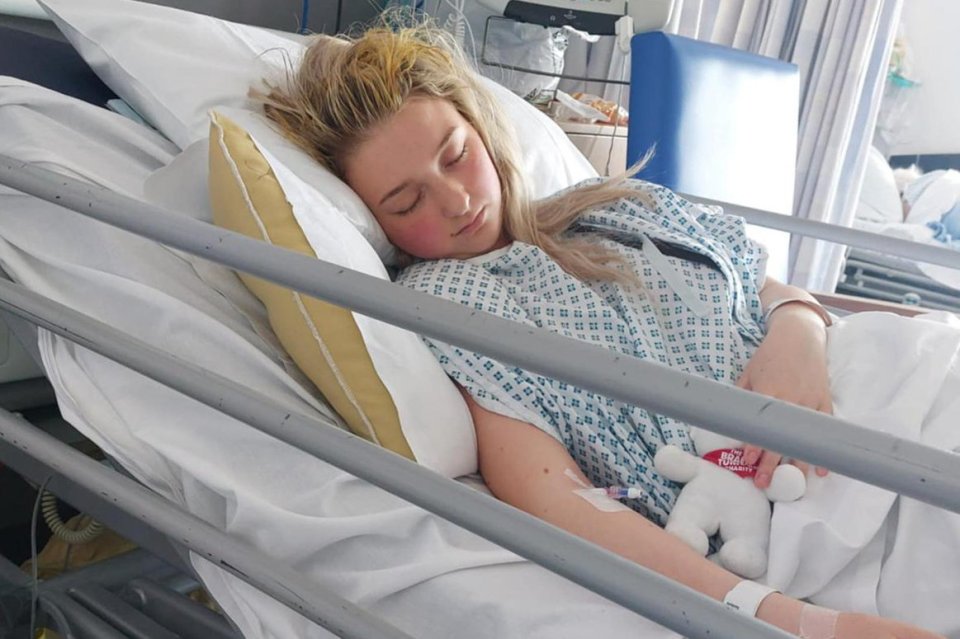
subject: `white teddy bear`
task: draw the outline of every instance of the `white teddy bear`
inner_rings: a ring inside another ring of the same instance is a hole
[[[665,478],[685,484],[668,519],[666,529],[705,556],[708,551],[709,537],[719,531],[723,544],[716,557],[723,566],[745,578],[757,578],[766,571],[771,517],[770,501],[793,501],[801,497],[806,489],[806,479],[800,468],[786,463],[775,468],[769,488],[762,490],[753,485],[756,467],[742,463],[743,443],[701,428],[690,427],[691,438],[701,457],[697,457],[673,445],[664,446],[656,454],[653,465]]]

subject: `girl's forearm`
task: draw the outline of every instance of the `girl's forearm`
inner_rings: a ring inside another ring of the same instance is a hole
[[[488,486],[496,497],[535,516],[720,601],[742,579],[697,553],[677,538],[625,506],[619,512],[604,512],[575,492],[588,486],[589,482],[561,443],[532,425],[484,409],[465,393],[477,431],[480,469]],[[757,613],[760,618],[794,634],[798,631],[801,602],[776,594],[766,598]]]
[[[574,497],[578,501],[562,505],[558,503],[544,508],[545,512],[533,513],[548,521],[719,601],[742,579],[697,553],[674,536],[633,512],[601,513],[584,501]],[[800,613],[803,603],[789,597],[775,593],[765,598],[757,613],[757,617],[793,634],[798,634]]]

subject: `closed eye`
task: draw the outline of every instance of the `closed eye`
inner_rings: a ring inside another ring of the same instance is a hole
[[[454,159],[446,164],[447,167],[453,166],[461,161],[467,156],[468,152],[468,148],[466,144],[464,144],[463,148],[459,155]]]
[[[395,213],[398,215],[403,215],[411,212],[421,201],[423,196],[421,191],[417,196],[417,197],[412,204],[404,209],[400,210]]]

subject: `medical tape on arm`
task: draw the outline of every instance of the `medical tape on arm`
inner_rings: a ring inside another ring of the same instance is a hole
[[[592,488],[582,481],[570,468],[565,470],[564,475],[570,479],[581,488],[571,491],[576,495],[589,503],[597,509],[603,512],[617,512],[631,510],[627,506],[609,496],[604,488]]]

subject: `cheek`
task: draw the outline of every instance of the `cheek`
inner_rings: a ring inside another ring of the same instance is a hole
[[[489,155],[485,153],[483,157],[479,160],[475,168],[475,186],[482,190],[487,198],[494,199],[499,202],[501,194],[501,184],[495,167]]]
[[[450,230],[443,228],[434,220],[414,220],[400,227],[396,227],[388,234],[399,248],[414,256],[428,259],[438,257],[449,239]]]

